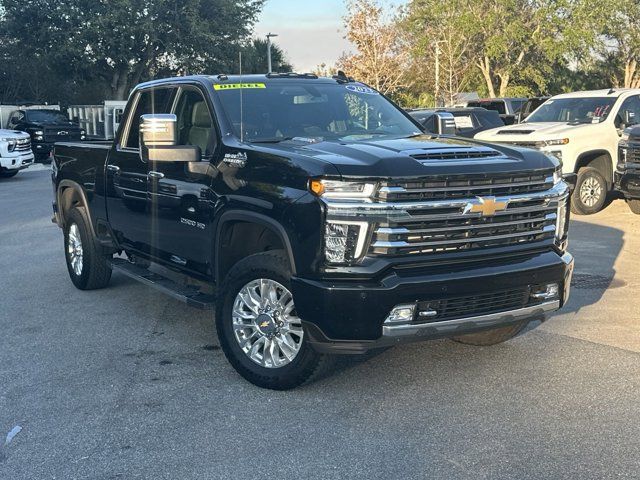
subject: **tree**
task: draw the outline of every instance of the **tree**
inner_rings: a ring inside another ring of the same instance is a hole
[[[255,73],[268,73],[267,50],[268,47],[266,39],[257,38],[253,38],[247,45],[242,48],[243,72],[248,74]],[[293,67],[288,62],[282,49],[277,45],[272,42],[271,50],[273,72],[291,72]]]
[[[407,51],[394,21],[386,16],[382,7],[374,0],[349,0],[347,4],[347,14],[345,18],[346,38],[356,47],[356,54],[343,54],[338,61],[337,67],[353,77],[368,84],[385,94],[392,94],[400,89],[404,84],[404,73],[408,58]]]
[[[264,0],[65,0],[2,0],[5,12],[0,24],[0,36],[14,42],[19,51],[52,66],[52,70],[70,77],[103,82],[108,86],[111,98],[124,99],[134,85],[160,71],[199,73],[203,71],[228,71],[237,61],[237,51],[246,40]]]
[[[526,85],[533,85],[536,90],[545,90],[553,65],[561,60],[567,61],[569,57],[578,58],[588,52],[595,44],[598,30],[594,28],[594,20],[607,17],[593,15],[601,11],[598,0],[451,0],[445,3],[429,0],[412,0],[407,9],[405,24],[417,35],[422,35],[422,51],[418,50],[418,56],[438,44],[440,52],[446,47],[449,52],[444,58],[446,67],[449,58],[448,74],[451,78],[451,86],[458,77],[462,85],[471,74],[469,66],[481,73],[489,97],[506,96],[512,89],[513,80],[520,82],[517,88],[520,92],[531,90]]]
[[[610,21],[606,24],[602,49],[604,58],[611,64],[616,65],[618,71],[612,75],[614,83],[625,88],[640,88],[640,70],[638,64],[640,60],[640,2],[636,0],[610,0],[608,4],[610,8]]]

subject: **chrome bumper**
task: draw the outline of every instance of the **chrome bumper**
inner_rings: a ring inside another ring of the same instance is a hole
[[[467,331],[489,328],[512,323],[522,320],[533,319],[544,316],[545,313],[560,309],[560,301],[556,300],[537,305],[516,310],[472,317],[463,318],[430,323],[416,324],[383,325],[383,338],[396,339],[398,340],[409,337],[432,337],[434,334],[439,336],[448,334],[455,335],[457,331]]]

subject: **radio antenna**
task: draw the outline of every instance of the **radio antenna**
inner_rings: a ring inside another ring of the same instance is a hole
[[[239,60],[240,94],[239,92],[240,100],[240,138],[241,142],[244,142],[244,137],[243,114],[243,102],[242,67],[242,53],[240,50],[239,55]]]

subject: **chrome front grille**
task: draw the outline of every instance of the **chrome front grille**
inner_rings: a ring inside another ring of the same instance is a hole
[[[620,147],[619,157],[619,161],[626,163],[640,164],[640,144],[630,144],[626,146],[621,148]]]
[[[409,222],[381,224],[375,229],[370,253],[377,255],[401,255],[452,252],[536,242],[554,238],[557,216],[555,212],[557,207],[536,201],[537,204],[511,208],[490,217],[474,216],[470,217],[458,211],[442,216],[441,214],[418,222]]]
[[[549,169],[539,172],[523,174],[517,174],[462,176],[450,176],[445,178],[421,181],[399,182],[390,182],[383,185],[379,191],[379,199],[386,201],[437,199],[464,198],[479,196],[500,196],[536,192],[547,190],[554,185],[553,170]]]
[[[25,139],[20,139],[16,141],[16,144],[14,148],[14,151],[23,152],[30,151],[31,149],[31,142],[30,138],[23,138]]]
[[[563,181],[553,184],[553,171],[520,175],[512,175],[513,183],[506,183],[504,174],[490,179],[488,184],[475,183],[475,178],[464,180],[467,185],[456,187],[452,182],[464,181],[460,179],[428,180],[403,184],[403,192],[380,189],[377,197],[373,200],[359,201],[333,200],[327,201],[329,218],[333,221],[367,226],[367,256],[382,256],[436,255],[454,252],[480,252],[491,248],[529,245],[533,248],[554,245],[559,204],[566,203],[570,188]],[[435,182],[448,182],[449,187],[428,187]],[[521,181],[524,176],[529,181]],[[429,198],[437,195],[437,199]]]

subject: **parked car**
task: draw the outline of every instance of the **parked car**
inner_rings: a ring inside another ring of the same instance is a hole
[[[527,100],[521,108],[516,117],[516,123],[521,123],[532,113],[540,106],[550,98],[550,96],[543,96],[541,97],[532,97]]]
[[[469,101],[466,107],[479,107],[498,112],[505,126],[506,125],[513,125],[516,121],[516,117],[522,107],[528,99],[526,98],[488,98]]]
[[[31,143],[29,135],[23,132],[10,130],[0,129],[0,177],[6,178],[15,176],[20,171],[30,166],[34,161],[34,156],[31,150]]]
[[[309,379],[332,354],[356,354],[409,341],[444,337],[475,345],[492,345],[511,339],[532,320],[538,320],[566,303],[574,262],[566,249],[570,187],[561,177],[558,159],[532,150],[485,145],[470,140],[421,134],[418,123],[375,90],[344,75],[323,79],[308,74],[272,74],[244,76],[194,76],[151,81],[133,89],[118,137],[111,143],[57,143],[54,148],[53,180],[55,221],[63,230],[67,268],[73,285],[83,290],[106,287],[114,269],[198,308],[214,308],[219,342],[230,363],[246,379],[261,387],[290,389]],[[191,279],[188,286],[177,281],[174,272]]]
[[[71,121],[61,112],[57,110],[41,109],[25,109],[23,110],[17,110],[11,113],[8,124],[9,128],[12,129],[27,132],[31,137],[32,148],[35,155],[36,161],[48,161],[50,153],[54,143],[61,140],[71,140],[80,141],[85,139],[85,130],[80,128],[78,124]]]
[[[480,132],[475,138],[481,140],[519,146],[534,148],[555,156],[562,161],[564,172],[574,172],[578,174],[577,193],[572,196],[572,212],[585,215],[596,213],[604,207],[608,193],[613,189],[614,183],[613,173],[618,160],[618,143],[625,127],[637,124],[640,119],[640,90],[610,89],[612,90],[585,91],[558,95],[548,100],[521,124]]]
[[[489,110],[477,107],[470,107],[468,108],[449,108],[427,109],[414,109],[408,110],[408,113],[424,127],[425,131],[433,133],[442,133],[438,127],[438,119],[436,113],[441,112],[450,113],[454,118],[454,134],[458,136],[472,138],[478,133],[482,131],[504,125],[497,111]]]
[[[615,185],[617,190],[622,193],[632,212],[636,214],[640,214],[640,126],[626,129],[619,144],[618,162],[615,174]]]

